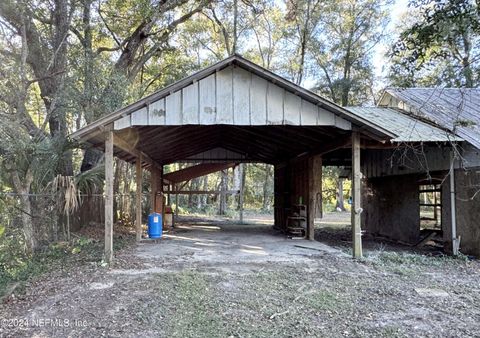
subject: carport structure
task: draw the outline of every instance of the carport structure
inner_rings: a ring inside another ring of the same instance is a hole
[[[307,207],[307,237],[312,240],[314,235],[314,219],[321,209],[321,188],[322,163],[352,166],[352,221],[353,255],[358,258],[362,255],[361,242],[360,215],[362,210],[360,200],[360,146],[378,146],[395,135],[370,121],[357,116],[337,105],[237,55],[234,55],[104,117],[72,134],[73,139],[105,150],[105,256],[107,261],[111,261],[113,256],[113,157],[116,156],[128,162],[136,164],[137,172],[136,228],[138,240],[141,233],[141,196],[142,168],[151,171],[152,211],[161,208],[161,195],[164,185],[163,166],[175,162],[218,163],[263,162],[275,166],[274,182],[275,227],[285,229],[287,216],[292,205],[302,201]]]

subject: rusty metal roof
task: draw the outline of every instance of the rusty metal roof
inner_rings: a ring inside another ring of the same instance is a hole
[[[380,106],[392,106],[392,103],[402,109],[416,117],[422,118],[429,121],[442,128],[449,130],[480,149],[480,89],[474,88],[387,88],[379,103]],[[391,102],[391,97],[396,98],[396,102]]]
[[[462,139],[447,131],[421,121],[415,117],[409,116],[397,110],[391,108],[373,107],[345,107],[351,112],[363,118],[371,120],[384,128],[397,135],[391,142],[439,142],[462,141]]]

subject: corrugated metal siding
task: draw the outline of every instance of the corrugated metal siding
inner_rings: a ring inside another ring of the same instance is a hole
[[[454,140],[460,141],[461,139],[448,132],[407,115],[390,108],[370,107],[345,107],[351,112],[360,117],[373,121],[380,126],[399,136],[391,140],[393,142],[446,142]]]
[[[480,149],[480,89],[468,88],[407,88],[403,89],[397,88],[388,88],[385,93],[397,99],[396,107],[403,109],[404,104],[408,106],[411,113],[426,119],[441,127],[455,132],[456,134],[476,147]],[[388,98],[382,101],[380,105],[391,105],[393,101],[389,102]]]

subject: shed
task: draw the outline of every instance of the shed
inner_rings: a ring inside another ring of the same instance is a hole
[[[224,163],[259,162],[271,164],[275,166],[275,226],[283,229],[288,209],[300,199],[304,201],[308,208],[307,234],[309,239],[313,239],[313,225],[315,214],[321,202],[321,186],[322,160],[328,161],[330,152],[344,148],[351,154],[349,162],[353,169],[353,197],[352,218],[353,256],[361,257],[360,202],[360,145],[372,142],[379,144],[397,136],[389,130],[366,118],[341,107],[237,55],[233,55],[221,61],[102,118],[72,134],[73,139],[105,150],[106,197],[105,210],[105,256],[107,261],[111,261],[113,256],[113,155],[137,166],[137,186],[141,186],[142,168],[151,171],[152,211],[159,208],[158,200],[163,187],[163,165],[176,162]],[[137,192],[137,239],[141,230],[139,190]]]

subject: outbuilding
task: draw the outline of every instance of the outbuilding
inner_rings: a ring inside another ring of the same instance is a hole
[[[420,214],[413,216],[419,208],[419,177],[403,175],[412,171],[394,163],[389,168],[388,161],[401,149],[411,149],[413,145],[424,144],[427,164],[440,163],[434,170],[446,177],[451,163],[452,145],[465,140],[452,131],[403,113],[398,110],[386,107],[369,109],[341,107],[237,55],[221,61],[102,118],[72,134],[72,138],[105,151],[105,258],[111,262],[113,255],[113,160],[114,156],[136,165],[137,171],[136,228],[138,240],[141,234],[141,190],[143,169],[151,172],[151,211],[161,211],[163,192],[171,181],[210,172],[244,162],[263,162],[274,166],[274,184],[275,228],[286,229],[288,216],[295,205],[305,203],[307,216],[306,238],[314,240],[314,219],[321,215],[322,195],[322,166],[333,165],[345,167],[352,173],[352,240],[354,257],[362,257],[361,232],[362,215],[365,230],[414,241],[421,235],[412,228],[418,226]],[[176,162],[196,162],[197,166],[185,172],[164,174],[163,166]],[[448,218],[447,213],[454,206],[446,207],[448,192],[442,195],[442,219]],[[413,173],[420,175],[418,165]]]

